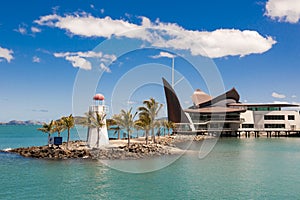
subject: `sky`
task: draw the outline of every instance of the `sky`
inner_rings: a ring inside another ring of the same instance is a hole
[[[159,101],[164,102],[162,86],[156,78],[165,77],[171,83],[170,68],[174,57],[176,71],[175,81],[181,81],[180,77],[184,76],[183,86],[177,85],[175,91],[189,98],[192,91],[199,88],[210,94],[210,85],[203,79],[197,77],[185,56],[185,52],[194,57],[201,57],[201,66],[207,70],[214,68],[220,73],[208,79],[217,82],[221,79],[225,91],[235,86],[241,97],[240,102],[257,103],[287,102],[296,104],[300,101],[299,80],[300,52],[300,0],[267,0],[263,1],[247,0],[218,0],[204,1],[200,0],[170,1],[147,0],[143,1],[133,0],[129,1],[105,0],[90,1],[74,0],[35,0],[21,1],[11,0],[1,4],[0,12],[0,121],[19,120],[35,120],[48,121],[72,113],[80,116],[92,102],[92,95],[99,92],[104,94],[112,116],[118,111],[117,104],[124,107],[135,106],[150,97],[156,97]],[[183,108],[191,104],[190,99],[182,99]],[[130,97],[126,100],[122,99],[126,92]],[[128,86],[136,88],[129,92]],[[152,83],[151,77],[155,77]]]

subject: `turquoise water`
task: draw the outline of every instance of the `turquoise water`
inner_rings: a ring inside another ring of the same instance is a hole
[[[161,170],[149,173],[137,174],[126,173],[111,169],[96,161],[77,160],[57,161],[30,159],[0,152],[0,199],[300,199],[300,139],[296,138],[244,139],[228,138],[230,139],[220,139],[211,153],[205,158],[201,160],[197,158],[197,154],[186,154],[169,166]],[[48,137],[35,131],[36,127],[24,126],[16,126],[8,127],[0,126],[0,148],[35,145],[44,144]],[[199,150],[201,143],[193,143],[190,149]]]

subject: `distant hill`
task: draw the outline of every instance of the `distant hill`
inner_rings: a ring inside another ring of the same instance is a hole
[[[23,121],[15,120],[11,120],[11,121],[4,123],[5,122],[0,122],[0,125],[42,125],[43,123],[43,122],[31,120]]]

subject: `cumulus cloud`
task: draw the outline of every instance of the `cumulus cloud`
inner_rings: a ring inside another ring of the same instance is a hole
[[[265,15],[269,17],[274,20],[279,20],[277,21],[284,22],[295,23],[299,22],[300,16],[300,1],[298,0],[268,0],[268,2],[266,4],[266,10]]]
[[[297,96],[295,95],[290,96],[293,98],[297,98]]]
[[[151,22],[147,17],[140,17],[142,23],[132,23],[125,20],[112,19],[111,17],[98,18],[86,13],[82,13],[80,14],[66,15],[62,16],[54,14],[42,16],[34,22],[41,26],[46,26],[53,27],[65,30],[70,34],[85,37],[100,37],[109,38],[113,36],[132,38],[142,40],[149,43],[154,47],[159,47],[190,51],[194,55],[200,55],[215,58],[230,56],[244,56],[252,54],[260,54],[270,50],[276,42],[271,36],[261,36],[258,32],[251,30],[225,29],[219,29],[209,32],[210,31],[187,30],[177,24],[171,23],[164,23],[157,20],[155,22]]]
[[[39,57],[35,56],[33,56],[32,61],[32,62],[36,63],[40,63],[40,61],[41,61]]]
[[[282,99],[286,97],[284,94],[281,94],[274,92],[272,93],[272,97]]]
[[[160,52],[160,53],[161,54],[157,55],[151,57],[156,59],[157,58],[167,57],[165,58],[172,58],[176,57],[176,56],[167,52],[162,52],[164,51]]]
[[[73,67],[77,67],[86,70],[91,70],[92,68],[92,64],[90,60],[88,60],[89,58],[91,59],[93,58],[100,62],[99,66],[100,68],[101,69],[107,72],[111,72],[107,65],[116,60],[116,56],[114,55],[108,54],[104,54],[101,52],[87,51],[89,52],[72,52],[54,53],[55,58],[56,57],[59,57],[64,58],[71,63]]]
[[[38,33],[42,31],[38,28],[36,27],[31,27],[32,34],[33,33]]]
[[[5,48],[0,47],[0,62],[2,58],[6,60],[8,62],[10,62],[13,58],[13,51]]]

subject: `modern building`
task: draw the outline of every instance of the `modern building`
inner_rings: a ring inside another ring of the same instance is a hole
[[[273,131],[279,135],[281,131],[290,132],[300,132],[300,116],[298,111],[284,109],[289,108],[298,107],[298,105],[290,104],[245,104],[239,102],[240,97],[235,88],[232,89],[227,92],[216,97],[213,97],[198,89],[192,94],[193,105],[185,109],[182,108],[174,90],[167,81],[163,79],[165,94],[167,103],[168,115],[168,120],[174,122],[177,128],[177,132],[187,133],[208,134],[238,135],[242,132],[248,133],[253,132],[256,134],[263,132],[267,133],[271,135]]]

